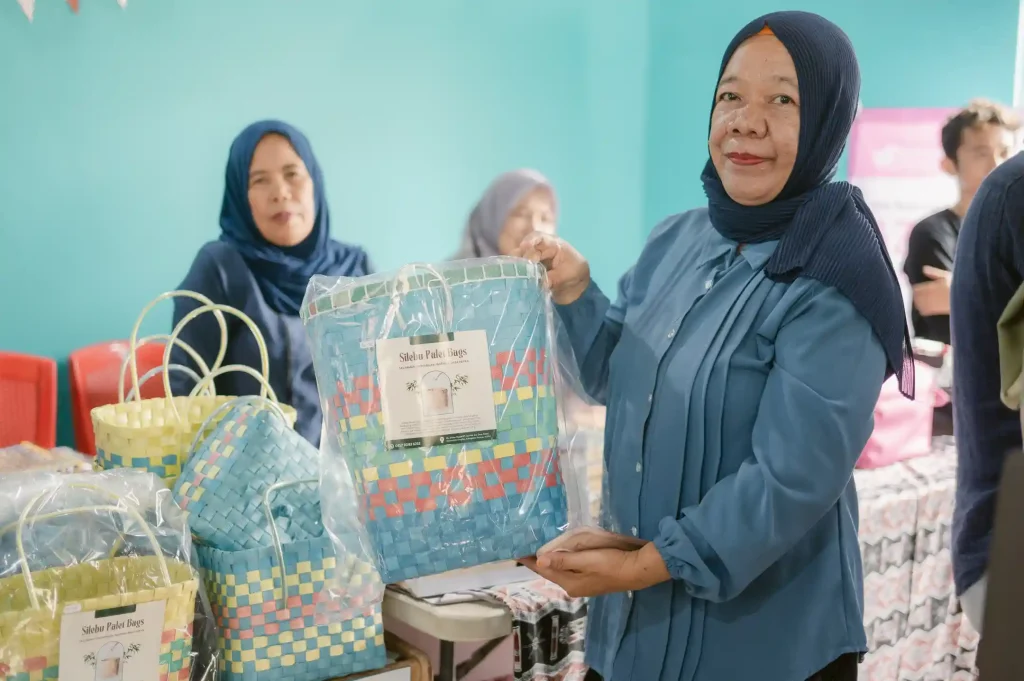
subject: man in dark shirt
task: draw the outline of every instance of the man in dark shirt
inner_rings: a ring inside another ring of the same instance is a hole
[[[961,597],[965,613],[977,629],[982,627],[989,548],[992,534],[996,495],[1006,455],[1022,447],[1021,418],[1002,403],[998,343],[996,325],[1005,307],[1024,280],[1024,171],[1024,152],[994,170],[983,182],[965,217],[956,250],[951,296],[954,361],[953,397],[958,456],[957,488],[952,533],[953,566],[957,595]]]
[[[942,165],[944,170],[957,178],[960,198],[956,205],[925,218],[912,229],[903,270],[914,287],[912,322],[916,336],[950,344],[949,295],[950,275],[962,218],[985,177],[998,165],[1008,158],[1014,146],[1014,134],[1019,124],[1012,111],[998,104],[982,100],[976,100],[949,119],[942,130],[941,139],[945,156]]]

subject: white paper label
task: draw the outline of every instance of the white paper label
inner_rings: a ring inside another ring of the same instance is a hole
[[[164,622],[165,600],[104,610],[74,612],[70,605],[63,613],[61,627],[59,681],[159,681],[159,659]]]
[[[386,444],[389,449],[433,446],[439,444],[453,444],[496,439],[496,422],[493,398],[491,371],[486,331],[476,330],[455,333],[377,340],[376,351],[380,382]]]

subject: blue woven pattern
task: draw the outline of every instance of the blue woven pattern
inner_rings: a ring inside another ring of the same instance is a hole
[[[371,601],[369,595],[379,591],[379,579],[368,564],[348,564],[343,581],[348,585],[350,609],[342,611],[324,597],[324,586],[334,580],[337,567],[333,549],[328,538],[284,544],[285,578],[276,563],[273,547],[230,552],[197,546],[197,557],[218,625],[221,681],[318,681],[383,667],[387,662],[380,605]]]
[[[180,458],[177,454],[165,455],[161,458],[124,456],[120,454],[106,451],[98,447],[94,465],[103,470],[108,470],[120,468],[129,468],[145,470],[165,480],[173,480],[181,473]]]
[[[199,541],[205,545],[229,551],[272,546],[272,541],[262,501],[267,487],[281,480],[315,478],[319,477],[319,452],[275,413],[257,404],[239,404],[229,411],[186,463],[173,491],[176,502],[189,514],[190,528]],[[318,492],[314,486],[305,485],[279,490],[273,496],[271,508],[283,542],[319,537],[323,532]]]
[[[567,504],[556,452],[558,421],[547,329],[549,309],[534,268],[523,263],[474,268],[445,267],[441,273],[449,285],[453,308],[449,324],[444,290],[428,275],[399,292],[397,309],[389,316],[391,281],[372,283],[315,301],[315,314],[305,311],[316,370],[327,412],[328,437],[354,472],[365,515],[364,520],[383,580],[388,583],[458,568],[530,555],[563,531],[568,521]],[[386,449],[374,346],[389,318],[394,319],[387,337],[414,336],[453,331],[485,330],[488,338],[497,435],[494,440],[412,449]]]

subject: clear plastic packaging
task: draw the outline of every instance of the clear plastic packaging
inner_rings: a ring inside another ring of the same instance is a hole
[[[48,471],[61,473],[86,472],[93,470],[91,462],[86,456],[66,447],[59,447],[47,450],[29,442],[24,442],[16,445],[0,448],[0,474],[8,474],[17,472],[38,471]]]
[[[192,565],[192,546],[185,519],[161,480],[143,471],[120,470],[97,473],[58,474],[47,471],[0,476],[0,680],[63,678],[108,681],[125,678],[212,681],[217,678],[215,624],[196,569]]]
[[[530,555],[570,527],[590,523],[585,477],[576,474],[582,444],[565,415],[561,400],[579,383],[574,359],[558,344],[559,331],[542,267],[521,259],[500,257],[432,265],[414,264],[395,272],[358,278],[313,277],[307,289],[302,314],[311,345],[325,423],[325,436],[321,442],[323,519],[332,535],[361,538],[359,543],[338,541],[338,554],[372,559],[386,583]],[[346,479],[355,484],[355,499],[342,496]]]

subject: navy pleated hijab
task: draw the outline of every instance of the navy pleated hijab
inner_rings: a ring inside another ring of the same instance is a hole
[[[779,240],[776,250],[765,266],[766,276],[777,281],[790,281],[801,275],[833,287],[846,296],[871,325],[882,344],[888,360],[887,377],[896,374],[902,394],[914,398],[914,365],[900,286],[875,219],[859,189],[846,182],[832,181],[857,112],[860,83],[859,66],[850,40],[842,30],[824,18],[808,12],[786,11],[765,15],[749,23],[733,38],[721,62],[719,80],[737,47],[767,27],[787,49],[795,64],[801,101],[797,158],[792,173],[777,199],[759,206],[743,206],[730,199],[712,162],[708,161],[702,174],[712,225],[724,236],[741,244]]]
[[[232,144],[226,169],[225,188],[220,218],[221,240],[233,246],[247,263],[268,305],[278,313],[298,315],[309,278],[318,274],[333,276],[360,276],[370,273],[367,254],[359,247],[338,242],[330,238],[330,215],[324,192],[323,174],[306,137],[294,127],[279,121],[268,120],[255,123],[242,130]],[[256,226],[248,199],[249,175],[253,155],[259,142],[268,134],[277,134],[287,138],[305,164],[313,182],[316,214],[313,230],[302,243],[291,247],[283,247],[272,244],[263,237]]]

